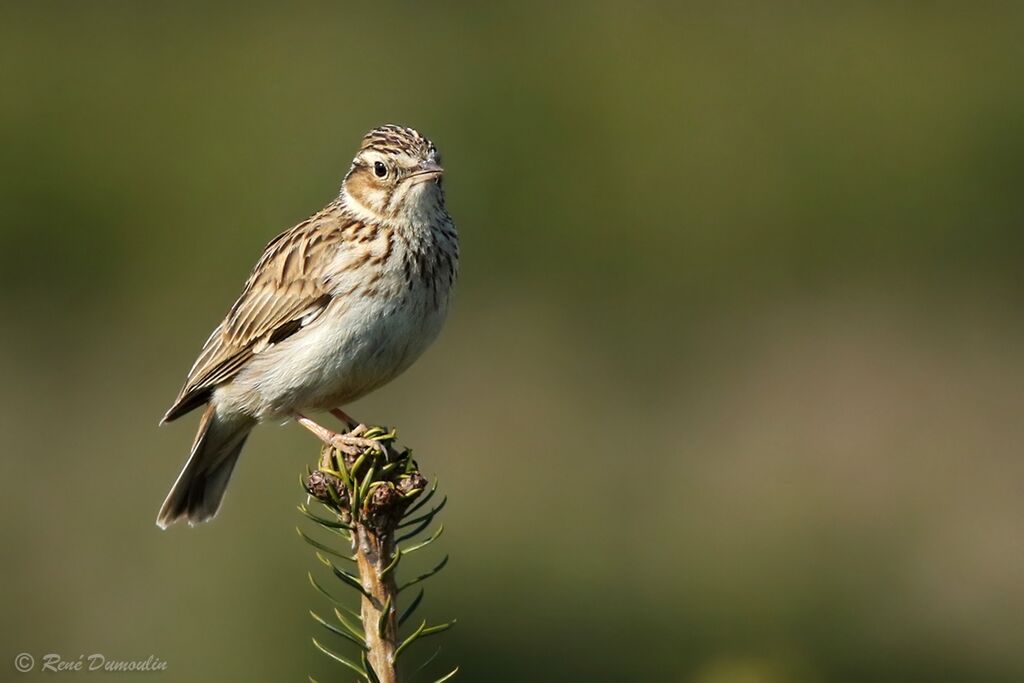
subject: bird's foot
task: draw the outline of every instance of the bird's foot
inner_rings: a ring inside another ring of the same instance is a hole
[[[324,443],[344,454],[355,457],[368,450],[382,454],[386,453],[386,446],[376,439],[363,436],[369,429],[365,424],[359,424],[347,432],[339,433],[333,431],[300,414],[296,414],[295,418],[298,423],[313,433]]]
[[[318,467],[321,471],[333,471],[337,469],[337,467],[333,457],[333,451],[329,448],[323,448],[321,454]]]
[[[365,424],[359,424],[348,432],[334,434],[330,442],[331,446],[341,452],[353,456],[357,456],[368,450],[381,454],[385,453],[384,445],[378,440],[362,436],[369,430]]]

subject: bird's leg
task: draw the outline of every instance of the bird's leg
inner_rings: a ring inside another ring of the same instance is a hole
[[[326,444],[348,455],[357,456],[364,451],[369,449],[384,453],[384,448],[378,441],[361,436],[368,430],[366,426],[361,424],[345,433],[338,433],[322,426],[311,419],[295,412],[295,418],[298,423],[310,431]]]
[[[335,408],[330,410],[329,412],[341,421],[351,430],[355,428],[361,424],[340,408]]]

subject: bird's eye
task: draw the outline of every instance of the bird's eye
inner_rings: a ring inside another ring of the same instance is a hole
[[[379,160],[374,163],[374,171],[376,176],[380,178],[386,177],[387,173],[387,168],[385,164]]]

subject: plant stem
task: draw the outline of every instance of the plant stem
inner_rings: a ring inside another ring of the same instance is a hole
[[[363,587],[368,595],[362,595],[361,614],[368,650],[367,659],[380,683],[396,683],[398,679],[395,664],[395,651],[398,646],[397,609],[397,588],[393,572],[383,573],[393,559],[395,548],[393,529],[381,534],[360,522],[354,525],[353,542],[359,574]]]
[[[355,560],[356,572],[340,568],[324,557],[317,555],[346,586],[359,590],[361,596],[359,613],[362,629],[352,626],[339,611],[340,628],[313,613],[313,618],[329,631],[361,646],[360,659],[352,659],[313,639],[317,648],[359,675],[368,683],[398,683],[397,660],[415,640],[448,630],[452,623],[436,624],[428,628],[426,620],[402,641],[399,636],[397,566],[404,553],[397,543],[424,533],[448,498],[425,512],[422,508],[432,499],[437,483],[424,495],[428,482],[420,472],[408,449],[398,450],[393,445],[395,434],[380,427],[360,427],[360,435],[377,443],[361,449],[344,451],[326,447],[322,450],[318,469],[309,473],[302,481],[307,493],[321,503],[332,514],[326,517],[299,505],[300,511],[315,523],[351,542],[352,555],[334,550],[299,530],[300,535],[318,550]],[[447,557],[430,571],[405,581],[404,586],[419,583],[440,571],[447,561]],[[419,550],[437,539],[443,529],[443,524],[426,540],[408,545],[407,552]],[[417,608],[423,590],[405,609],[403,621]],[[311,574],[314,586],[342,607],[333,596],[318,584]],[[344,608],[354,616],[356,611]]]

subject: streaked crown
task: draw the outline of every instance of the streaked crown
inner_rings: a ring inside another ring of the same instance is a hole
[[[387,154],[403,154],[440,163],[439,154],[434,144],[414,129],[393,124],[388,124],[373,129],[364,136],[361,144],[360,151],[371,149]]]
[[[443,171],[438,150],[431,141],[412,128],[389,124],[374,129],[365,135],[342,186],[341,199],[350,212],[362,220],[390,221],[422,225],[433,220],[448,220],[444,207],[444,198],[441,182]]]

